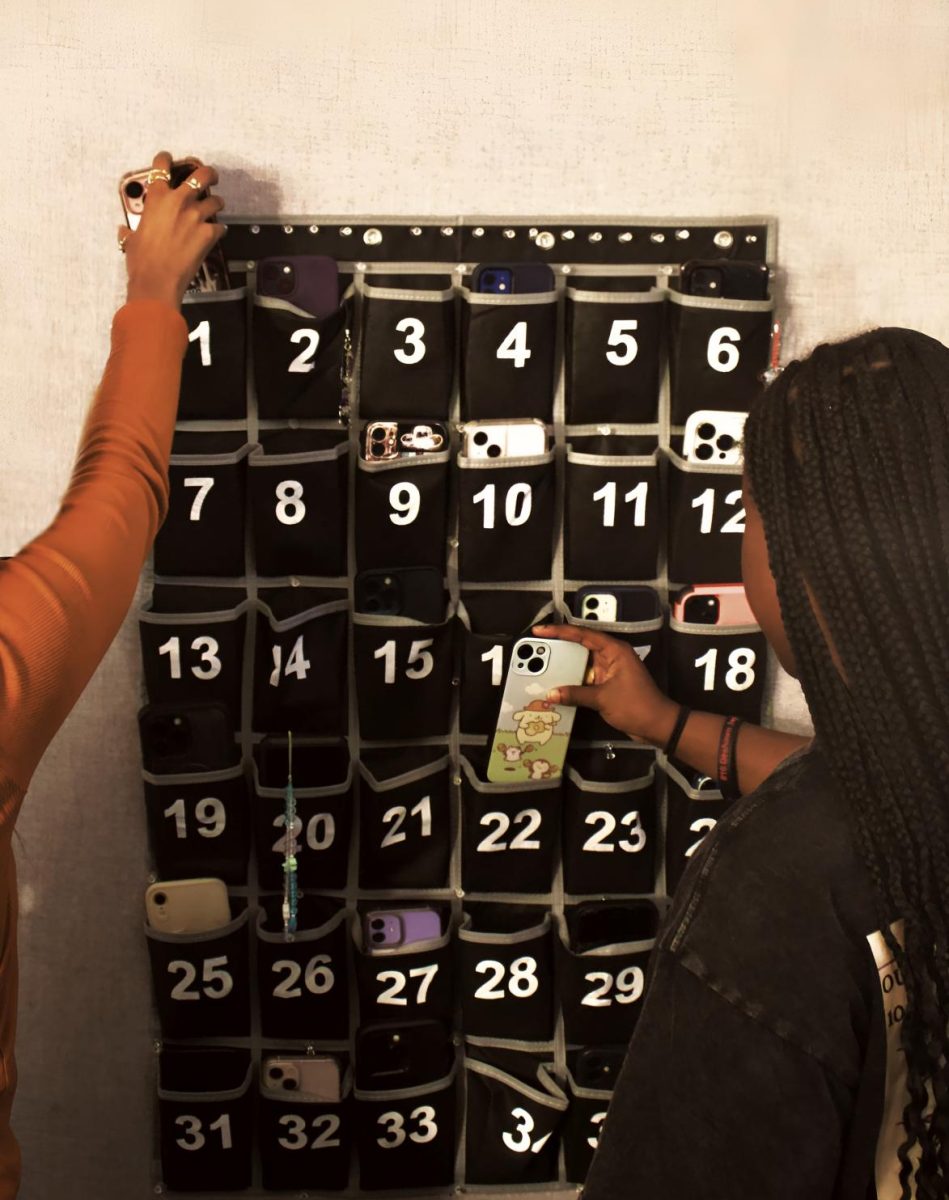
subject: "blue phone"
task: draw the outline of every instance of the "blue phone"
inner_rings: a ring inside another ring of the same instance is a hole
[[[547,264],[507,264],[503,265],[480,265],[474,269],[472,280],[472,290],[481,293],[503,294],[502,295],[553,291],[555,285],[553,273]]]

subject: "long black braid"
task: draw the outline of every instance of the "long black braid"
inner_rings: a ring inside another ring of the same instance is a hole
[[[805,360],[790,364],[753,408],[744,431],[745,466],[752,495],[760,511],[783,619],[822,754],[849,806],[855,841],[873,883],[880,927],[908,992],[900,1033],[907,1060],[909,1100],[903,1116],[906,1136],[900,1150],[902,1197],[949,1200],[949,348],[918,332],[887,327],[818,348]],[[811,594],[821,615],[829,643],[811,605]],[[901,918],[901,939],[890,929]]]

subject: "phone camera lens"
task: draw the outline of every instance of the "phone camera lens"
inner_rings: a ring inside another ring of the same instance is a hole
[[[519,660],[524,660],[530,657],[533,653],[533,647],[528,644],[523,644],[517,648],[517,656]]]
[[[385,430],[377,427],[371,431],[371,437],[373,441],[380,442],[385,440],[386,434]]]
[[[280,1082],[283,1078],[283,1072],[281,1068],[273,1066],[268,1069],[268,1077],[273,1081]]]
[[[588,613],[586,619],[593,621],[599,621],[599,615],[594,611]]]
[[[697,432],[698,436],[704,440],[709,440],[713,438],[715,434],[715,426],[708,422],[704,422],[698,426]]]
[[[477,432],[473,436],[473,443],[477,446],[484,446],[488,441],[488,434],[482,430]]]
[[[287,1077],[282,1080],[282,1086],[284,1090],[289,1091],[297,1090],[297,1081],[291,1077]]]
[[[722,434],[717,440],[717,445],[720,451],[727,451],[733,448],[735,444],[735,440],[730,434]]]
[[[488,457],[495,458],[499,457],[501,454],[501,447],[497,444],[492,444],[488,449],[487,453]]]
[[[164,892],[159,892],[154,894],[153,898],[155,903],[159,907],[163,907],[167,902],[167,896]]]
[[[143,195],[145,190],[143,185],[137,181],[130,181],[125,188],[126,196],[131,199],[138,199]]]
[[[696,458],[703,461],[709,460],[713,455],[713,447],[705,442],[696,447],[695,454]]]
[[[587,597],[586,604],[588,611],[594,611],[599,609],[599,600],[596,596]]]
[[[376,613],[379,611],[380,607],[379,601],[375,597],[366,599],[364,606],[365,611],[369,613]]]
[[[542,659],[538,657],[534,657],[527,665],[527,670],[532,673],[539,673],[543,671],[544,667],[544,663]]]
[[[547,647],[542,645],[537,645],[537,654],[542,656],[547,653]]]

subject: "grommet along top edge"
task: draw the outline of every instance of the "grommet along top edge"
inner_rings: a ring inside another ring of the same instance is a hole
[[[556,242],[554,234],[548,231],[540,231],[535,238],[535,243],[539,248],[547,250],[551,249],[555,246]]]
[[[715,235],[713,239],[714,244],[719,248],[728,249],[734,244],[734,236],[729,230],[720,230]]]
[[[364,231],[363,238],[364,243],[371,246],[379,245],[383,240],[383,233],[378,227],[370,227]]]

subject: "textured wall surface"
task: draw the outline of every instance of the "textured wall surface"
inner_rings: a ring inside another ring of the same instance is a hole
[[[51,519],[68,476],[80,423],[107,354],[109,319],[122,295],[123,263],[115,248],[118,176],[165,148],[216,163],[230,212],[268,214],[777,215],[788,351],[874,324],[909,324],[949,341],[947,146],[949,7],[935,0],[566,0],[309,1],[187,0],[37,0],[18,6],[7,0],[0,25],[0,151],[5,165],[0,233],[0,383],[4,417],[0,478],[0,553],[11,553]],[[146,850],[134,715],[139,703],[137,635],[131,619],[36,774],[21,822],[22,960],[21,1087],[15,1115],[25,1155],[24,1198],[90,1200],[151,1195],[150,1033],[147,963],[139,916]],[[799,696],[791,685],[780,687],[775,711],[791,727],[805,720]]]

